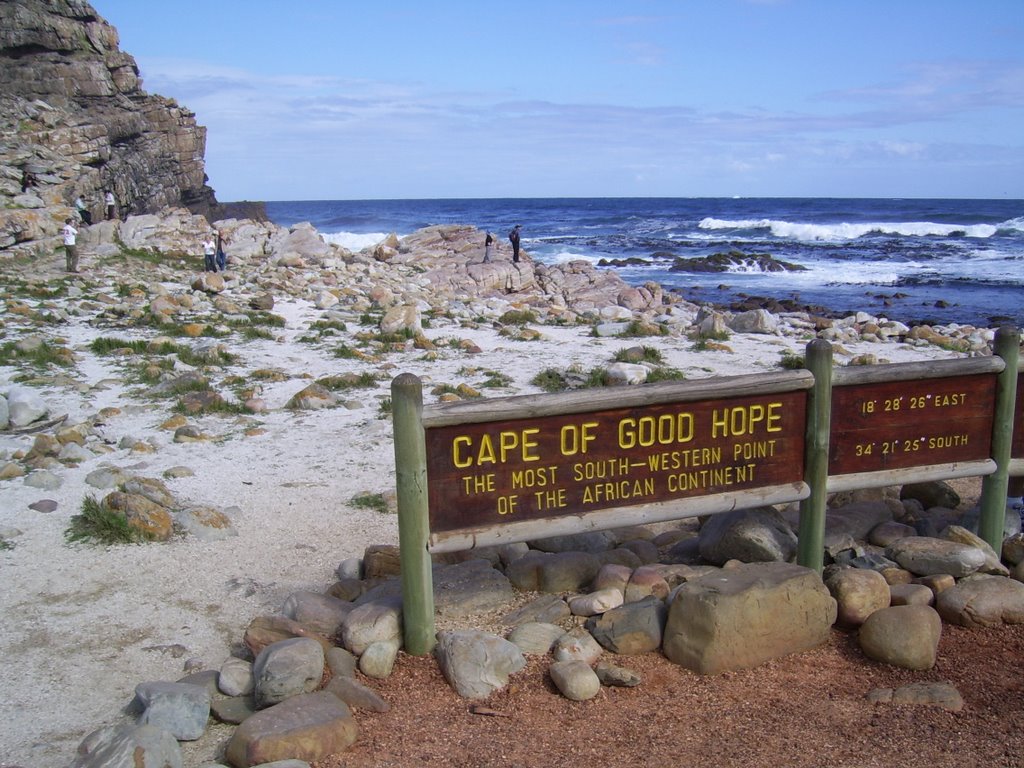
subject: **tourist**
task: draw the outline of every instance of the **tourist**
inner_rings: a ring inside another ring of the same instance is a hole
[[[508,236],[513,248],[513,263],[519,263],[520,239],[520,233],[521,225],[517,223],[510,232]]]
[[[74,205],[83,224],[90,227],[92,223],[92,218],[91,214],[80,194],[74,201]]]
[[[226,269],[226,255],[224,247],[226,240],[219,228],[216,232],[216,264],[219,271],[223,273]]]
[[[488,231],[485,238],[485,251],[483,261],[483,263],[488,263],[490,260],[491,251],[493,242],[493,238],[492,234]]]
[[[204,261],[205,272],[216,272],[215,256],[217,251],[213,235],[211,234],[203,241]]]
[[[106,220],[113,220],[116,216],[116,202],[115,197],[112,191],[106,189],[104,197],[106,210]]]
[[[67,218],[64,227],[62,228],[63,242],[66,253],[66,271],[77,274],[78,270],[79,258],[76,243],[76,238],[78,231],[74,226],[74,220],[71,218]]]

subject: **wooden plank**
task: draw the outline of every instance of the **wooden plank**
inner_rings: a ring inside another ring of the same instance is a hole
[[[893,486],[914,482],[921,482],[990,475],[996,471],[996,463],[989,459],[981,461],[955,462],[951,463],[880,471],[830,476],[827,483],[827,491],[831,493],[850,490]]]
[[[425,406],[423,412],[423,426],[429,428],[459,424],[539,418],[596,411],[613,408],[630,408],[657,404],[690,402],[705,399],[762,395],[809,389],[813,384],[813,377],[809,371],[800,370],[696,380],[680,382],[672,381],[629,387],[612,387],[560,393],[516,396],[491,400],[465,401]]]
[[[430,553],[439,553],[464,550],[475,547],[499,545],[547,537],[610,529],[630,525],[640,525],[681,519],[770,504],[784,504],[805,499],[811,490],[802,482],[773,487],[767,487],[731,494],[720,494],[689,500],[684,504],[669,502],[624,508],[616,508],[554,519],[515,521],[499,526],[484,526],[434,533],[430,537]]]
[[[524,520],[577,516],[604,509],[730,493],[802,481],[806,399],[806,389],[781,393],[653,405],[496,422],[484,422],[435,427],[426,430],[430,527],[434,533],[459,529],[477,529]]]
[[[1005,367],[1005,362],[996,356],[985,357],[863,366],[847,366],[833,371],[833,386],[838,387],[900,381],[911,381],[936,378],[945,378],[986,374],[999,374]]]
[[[842,475],[985,459],[990,458],[996,382],[995,374],[976,375],[907,381],[890,381],[839,387],[833,386],[829,475]]]

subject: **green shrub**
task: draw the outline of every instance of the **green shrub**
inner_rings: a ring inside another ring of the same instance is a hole
[[[19,348],[16,342],[6,342],[0,346],[0,365],[10,365],[27,364],[37,368],[45,368],[51,365],[63,367],[72,367],[74,363],[73,355],[70,350],[64,347],[56,346],[44,341],[35,348],[26,350]]]
[[[633,319],[621,333],[616,335],[621,338],[659,336],[668,335],[669,331],[664,325],[651,325]]]
[[[509,386],[512,382],[511,377],[503,373],[495,371],[486,371],[484,372],[488,377],[479,385],[484,388],[500,388]]]
[[[629,348],[622,348],[615,353],[613,359],[617,362],[646,362],[656,364],[662,363],[664,358],[660,350],[654,347],[645,345],[641,347],[642,351],[642,355],[638,358],[632,355]]]
[[[270,331],[265,328],[259,327],[246,326],[242,328],[241,333],[244,340],[254,340],[258,339],[265,340],[273,340],[274,336]]]
[[[136,543],[148,540],[144,533],[130,526],[126,516],[122,513],[104,508],[100,502],[90,495],[83,500],[80,514],[73,516],[68,527],[65,531],[65,537],[68,542],[89,541],[104,544]]]
[[[521,326],[537,322],[539,317],[531,310],[507,310],[497,321],[504,325],[517,325]]]
[[[316,380],[316,383],[332,391],[346,390],[356,388],[371,388],[376,386],[380,379],[375,373],[368,372],[364,372],[359,374],[342,374],[324,377]]]
[[[646,382],[651,383],[662,381],[667,381],[684,380],[686,377],[682,371],[676,368],[666,366],[662,367],[656,367],[650,370],[647,377]]]
[[[90,349],[94,354],[101,355],[106,355],[126,349],[130,349],[134,353],[138,354],[147,352],[149,344],[144,340],[131,340],[121,339],[114,337],[98,337],[89,344]]]
[[[557,392],[566,390],[568,387],[568,382],[565,376],[560,372],[552,368],[547,368],[535,375],[530,383],[538,387],[547,392]]]
[[[357,359],[361,357],[360,353],[347,345],[346,344],[342,344],[333,351],[333,355],[338,358],[345,359]]]
[[[805,357],[788,350],[781,353],[780,367],[787,370],[799,370],[805,368]]]
[[[388,504],[383,494],[379,493],[363,493],[350,499],[350,504],[354,507],[373,510],[383,514],[389,512]]]

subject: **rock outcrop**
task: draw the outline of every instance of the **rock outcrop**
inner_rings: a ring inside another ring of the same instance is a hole
[[[216,203],[213,190],[207,186],[204,165],[206,129],[196,124],[195,113],[167,98],[144,92],[134,57],[120,50],[117,32],[88,3],[77,0],[17,0],[0,4],[0,187],[0,255],[36,254],[40,248],[49,249],[64,219],[75,214],[73,203],[80,196],[95,220],[103,217],[105,189],[114,193],[118,215],[154,212],[170,206],[185,206],[198,213],[208,213]]]

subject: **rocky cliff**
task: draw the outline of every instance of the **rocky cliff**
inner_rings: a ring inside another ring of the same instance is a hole
[[[110,189],[117,197],[119,214],[155,212],[168,206],[184,206],[205,215],[217,203],[204,171],[206,129],[196,124],[194,113],[170,99],[145,93],[134,58],[119,49],[118,33],[83,0],[3,0],[0,9],[0,253],[34,251],[33,242],[55,235],[65,217],[73,213],[72,203],[79,194],[97,219],[102,215],[103,190]]]

